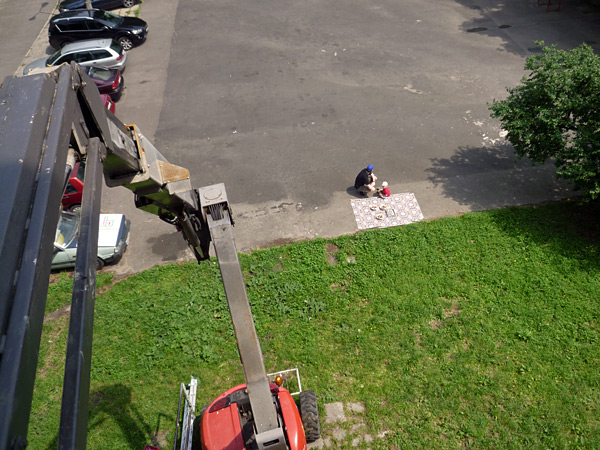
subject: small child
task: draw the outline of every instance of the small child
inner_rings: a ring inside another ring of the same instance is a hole
[[[383,181],[382,186],[379,190],[378,188],[378,196],[379,198],[390,197],[391,194],[390,191],[388,187],[388,183],[387,181]]]

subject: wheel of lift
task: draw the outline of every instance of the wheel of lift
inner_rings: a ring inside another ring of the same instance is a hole
[[[307,443],[311,443],[314,442],[320,438],[320,425],[318,408],[316,395],[314,391],[302,391],[300,394],[300,413]]]

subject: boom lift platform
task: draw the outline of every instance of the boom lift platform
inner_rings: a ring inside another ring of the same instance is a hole
[[[188,170],[170,163],[134,125],[125,125],[103,107],[96,85],[73,63],[23,77],[7,77],[0,88],[0,206],[0,255],[4,268],[0,277],[0,450],[27,448],[27,434],[55,233],[59,217],[61,198],[75,163],[83,160],[86,164],[78,249],[70,317],[58,443],[58,449],[84,449],[86,444],[96,273],[97,242],[102,174],[108,187],[122,186],[132,191],[136,207],[153,214],[180,230],[199,263],[209,257],[210,241],[214,244],[237,340],[246,383],[223,393],[195,420],[195,398],[184,419],[195,426],[185,428],[186,442],[197,442],[188,448],[291,449],[306,448],[306,438],[317,440],[319,431],[318,411],[314,394],[307,390],[301,410],[310,411],[301,417],[288,391],[268,381],[233,238],[233,220],[224,185],[218,184],[197,189],[192,187]],[[233,406],[240,419],[228,425],[215,419],[227,410],[233,413]],[[226,445],[218,436],[233,436]],[[201,442],[192,434],[201,429]],[[186,403],[193,395],[185,389]],[[305,435],[303,421],[310,430]]]

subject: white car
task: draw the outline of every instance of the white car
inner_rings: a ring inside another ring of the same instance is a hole
[[[104,265],[117,263],[122,257],[128,245],[130,222],[121,214],[100,214],[100,223],[98,239],[98,246],[97,269],[101,269]],[[62,212],[56,232],[51,269],[58,269],[74,267],[77,254],[77,244],[79,232],[80,215],[68,212]]]
[[[23,71],[24,76],[35,70],[52,66],[56,66],[73,61],[77,62],[80,66],[103,67],[123,71],[125,68],[127,56],[120,44],[110,39],[95,39],[74,42],[67,44],[51,56],[37,59],[26,66]]]

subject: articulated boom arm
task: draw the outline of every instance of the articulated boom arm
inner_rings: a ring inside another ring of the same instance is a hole
[[[0,88],[0,257],[3,267],[0,277],[0,450],[25,448],[48,285],[55,233],[59,218],[61,199],[75,161],[85,161],[86,165],[75,278],[73,292],[58,443],[58,449],[84,449],[86,445],[95,286],[98,225],[102,174],[108,187],[123,186],[134,192],[136,207],[157,215],[183,232],[198,261],[207,259],[212,233],[237,336],[241,331],[245,341],[240,344],[240,353],[257,420],[257,442],[284,440],[271,397],[231,232],[233,223],[223,184],[199,189],[192,188],[188,170],[171,164],[133,125],[125,125],[103,107],[96,85],[74,63],[23,77],[7,77]],[[236,316],[240,310],[244,316],[239,321]]]
[[[227,202],[223,185],[215,185],[199,189],[202,203],[208,208],[207,221],[219,264],[242,364],[249,398],[254,418],[256,443],[259,449],[279,450],[287,448],[283,428],[279,421],[270,388],[247,294],[233,237],[230,212],[225,206]]]

